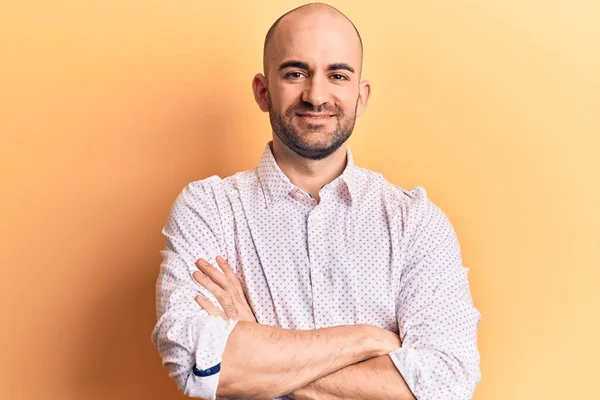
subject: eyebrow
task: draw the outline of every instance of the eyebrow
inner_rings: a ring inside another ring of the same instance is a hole
[[[281,71],[287,68],[295,68],[302,69],[308,71],[309,69],[308,64],[304,62],[295,60],[291,60],[282,63],[277,70]],[[356,71],[351,66],[345,63],[336,63],[334,64],[330,64],[327,68],[328,71],[345,70],[353,73]]]
[[[353,73],[356,71],[349,65],[344,63],[338,63],[336,64],[332,64],[328,66],[328,71],[342,70],[346,70]]]
[[[282,63],[279,67],[279,71],[283,70],[287,68],[297,68],[305,70],[309,71],[308,70],[308,64],[304,62],[293,60],[289,61],[287,61]]]

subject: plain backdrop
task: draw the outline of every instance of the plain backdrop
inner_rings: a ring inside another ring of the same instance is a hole
[[[251,94],[251,77],[261,70],[263,35],[279,15],[302,3],[298,1],[106,0],[100,1],[22,0],[0,3],[0,249],[1,262],[0,397],[4,399],[178,399],[179,395],[149,338],[155,322],[154,293],[163,239],[160,232],[175,197],[187,183],[213,175],[225,176],[255,166],[271,133],[267,115],[260,112]],[[513,0],[341,1],[330,2],[351,17],[362,34],[365,47],[364,77],[372,82],[372,98],[350,141],[357,164],[380,172],[390,181],[405,188],[424,186],[432,200],[447,213],[458,234],[476,306],[483,313],[479,333],[483,379],[476,392],[475,400],[591,399],[598,395],[600,276],[600,3],[595,0]]]

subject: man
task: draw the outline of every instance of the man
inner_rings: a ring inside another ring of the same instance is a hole
[[[177,198],[163,232],[167,240],[157,286],[157,324],[151,337],[181,391],[193,397],[332,399],[470,399],[480,378],[476,333],[480,316],[473,304],[455,233],[445,214],[428,199],[424,189],[403,190],[385,181],[381,175],[355,166],[346,142],[352,132],[356,118],[367,107],[371,84],[361,80],[362,42],[354,25],[342,13],[324,4],[310,4],[291,11],[277,20],[266,36],[264,52],[264,75],[256,74],[252,85],[257,104],[270,115],[274,139],[266,146],[258,167],[223,179],[215,176],[189,184]]]

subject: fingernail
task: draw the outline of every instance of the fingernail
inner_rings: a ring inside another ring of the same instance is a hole
[[[200,271],[196,271],[193,273],[193,277],[197,280],[199,280],[205,277],[206,275]]]
[[[227,261],[221,256],[217,256],[217,258],[216,258],[218,262],[226,263]]]
[[[209,265],[209,264],[205,259],[201,259],[197,262],[200,262],[198,263],[204,266]]]

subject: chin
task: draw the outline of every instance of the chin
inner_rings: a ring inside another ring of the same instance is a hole
[[[331,134],[325,130],[332,128],[328,128],[326,123],[320,124],[321,123],[313,124],[297,123],[299,124],[294,124],[295,131],[301,135],[305,135],[313,133],[317,133],[322,135],[325,134]]]

